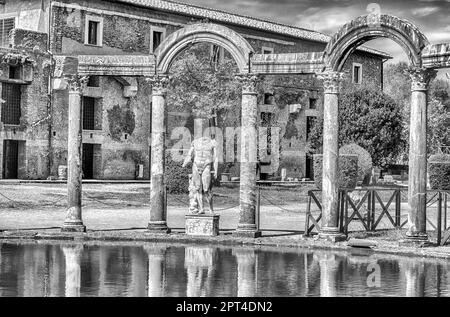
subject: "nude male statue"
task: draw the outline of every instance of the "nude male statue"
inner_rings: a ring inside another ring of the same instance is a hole
[[[195,214],[204,214],[203,198],[204,196],[207,203],[207,212],[211,214],[213,213],[213,208],[212,179],[211,174],[214,167],[214,178],[217,179],[218,165],[218,158],[216,146],[216,141],[205,135],[201,132],[197,133],[194,133],[194,141],[191,143],[191,147],[184,161],[183,166],[184,167],[189,163],[193,161],[192,170],[192,178],[190,184],[193,195],[190,202],[190,213]],[[195,119],[195,128],[203,132],[203,127],[207,120],[202,118],[200,119]]]

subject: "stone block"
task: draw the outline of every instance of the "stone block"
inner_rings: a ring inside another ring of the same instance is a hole
[[[218,215],[202,214],[186,215],[186,234],[193,236],[215,236],[219,235],[219,222],[220,216]]]

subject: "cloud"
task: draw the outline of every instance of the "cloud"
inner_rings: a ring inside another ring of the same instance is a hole
[[[417,8],[412,10],[412,14],[415,16],[421,17],[425,17],[437,12],[441,9],[440,8],[435,6],[428,6],[430,7],[425,7]]]

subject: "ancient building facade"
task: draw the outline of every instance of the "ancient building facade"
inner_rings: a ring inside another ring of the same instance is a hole
[[[57,176],[59,167],[67,164],[68,90],[53,89],[59,84],[51,79],[54,55],[150,55],[168,35],[189,24],[206,20],[223,25],[241,34],[250,44],[256,52],[265,54],[280,53],[318,52],[325,50],[329,37],[321,33],[229,13],[166,1],[140,0],[102,1],[62,0],[58,1],[40,0],[21,1],[5,0],[0,2],[2,61],[2,112],[0,138],[1,178],[40,179]],[[151,123],[151,90],[143,78],[118,77],[91,77],[83,94],[83,170],[85,178],[106,179],[122,179],[149,178],[150,127]],[[312,75],[290,77],[275,76],[277,81],[298,94],[295,104],[279,106],[273,91],[262,92],[259,98],[259,124],[263,126],[276,126],[281,129],[280,150],[268,153],[270,164],[262,164],[261,173],[267,176],[279,174],[281,168],[287,168],[288,177],[297,178],[309,177],[310,162],[305,151],[308,135],[315,118],[320,116],[323,105],[323,89],[319,79]],[[371,49],[363,48],[352,54],[343,68],[351,74],[349,81],[359,84],[371,83],[381,87],[383,62],[391,56]],[[29,58],[16,63],[5,57],[13,53]]]

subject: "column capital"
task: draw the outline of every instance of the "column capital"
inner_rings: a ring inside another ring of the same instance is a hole
[[[155,95],[164,95],[167,93],[167,89],[170,82],[170,79],[168,75],[158,75],[160,74],[148,77],[145,79],[147,83],[151,85],[152,89],[152,94]]]
[[[252,73],[248,74],[238,74],[237,73],[236,78],[242,85],[242,93],[245,94],[257,94],[257,85],[262,79],[260,75],[256,74],[250,74]]]
[[[340,72],[328,70],[319,74],[318,75],[318,79],[320,79],[323,81],[324,91],[327,94],[339,94],[342,88],[342,85],[345,80],[347,76],[347,74],[343,72]]]
[[[411,90],[414,91],[424,91],[428,90],[429,86],[429,83],[435,78],[437,74],[437,70],[421,67],[411,67],[406,70],[406,71],[409,75],[411,79]]]
[[[80,93],[82,93],[88,82],[89,76],[83,76],[76,74],[74,75],[66,75],[65,78],[68,84],[69,92]]]

